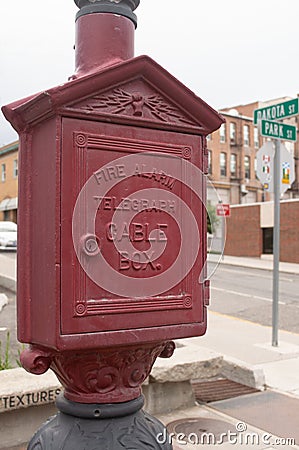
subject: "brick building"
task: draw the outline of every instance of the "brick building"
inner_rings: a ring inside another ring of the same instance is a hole
[[[295,164],[295,180],[291,188],[285,193],[283,197],[284,199],[293,198],[299,198],[299,140],[298,138],[296,143],[284,141],[284,143],[290,153],[294,156]],[[292,99],[292,97],[283,97],[274,99],[263,102],[258,101],[243,105],[238,105],[233,107],[239,114],[247,116],[252,118],[255,109],[261,108],[273,105],[287,101]],[[283,120],[284,123],[288,123],[297,127],[297,137],[299,138],[298,133],[299,133],[298,125],[299,121],[299,116],[296,116]],[[223,114],[224,113],[230,110],[227,108],[223,110]],[[264,139],[260,138],[259,137],[261,145],[264,141]],[[267,199],[272,199],[271,194]],[[296,95],[299,97],[299,94]]]
[[[239,105],[228,108],[224,108],[220,112],[226,120],[226,124],[208,138],[208,144],[210,163],[209,172],[209,177],[217,191],[223,203],[238,204],[246,204],[270,200],[272,199],[272,195],[264,191],[262,186],[256,177],[256,153],[266,140],[259,135],[258,127],[253,124],[253,113],[255,109],[262,108],[274,104],[283,102],[291,99],[289,96],[263,102],[258,101],[243,105]],[[283,198],[299,198],[299,143],[297,139],[297,143],[285,142],[286,147],[294,157],[295,161],[295,167],[296,179],[291,188],[284,194]],[[219,199],[211,189],[208,195],[208,199],[214,204],[218,203]],[[297,125],[299,121],[299,116],[284,120],[284,122]]]
[[[0,148],[0,220],[4,220],[17,222],[17,207],[18,185],[18,149],[19,143],[17,141]]]
[[[255,162],[256,152],[262,144],[262,139],[259,135],[257,127],[253,125],[253,121],[252,117],[243,115],[234,108],[233,109],[220,111],[226,121],[219,130],[208,137],[209,165],[209,177],[219,196],[223,203],[237,204],[244,203],[252,203],[263,200],[263,191],[261,183],[256,179],[256,169]],[[213,204],[218,203],[219,199],[211,189],[208,191],[208,199]]]
[[[274,206],[273,202],[265,202],[252,205],[235,205],[231,207],[231,216],[226,220],[227,232],[225,250],[225,255],[238,256],[259,257],[264,254],[269,254],[273,253],[273,233],[274,217],[273,210]],[[281,213],[280,244],[280,261],[294,263],[299,263],[299,199],[281,200]]]

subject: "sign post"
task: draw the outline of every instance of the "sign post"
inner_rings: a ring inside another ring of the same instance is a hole
[[[272,308],[272,346],[277,347],[278,345],[278,332],[279,310],[278,306],[279,304],[279,271],[280,249],[280,140],[276,138],[275,144],[274,167],[274,218],[273,241],[273,284],[272,293],[273,297]]]
[[[295,126],[274,121],[284,119],[298,114],[298,98],[260,109],[254,110],[254,124],[260,124],[260,131],[262,136],[271,138],[275,140],[274,169],[274,219],[273,242],[273,277],[272,294],[273,298],[272,309],[272,346],[277,347],[278,345],[279,295],[279,272],[280,250],[280,206],[281,184],[281,140],[296,141],[297,135],[297,130]],[[282,182],[284,184],[284,176]]]

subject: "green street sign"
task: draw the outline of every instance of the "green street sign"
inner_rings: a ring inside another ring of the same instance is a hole
[[[299,111],[298,98],[296,98],[291,100],[281,103],[273,105],[267,107],[254,110],[254,124],[257,124],[259,120],[263,120],[272,121],[279,120],[293,116],[298,114]]]
[[[271,138],[283,140],[296,141],[297,139],[297,129],[295,126],[267,120],[261,120],[261,135],[265,137],[269,137]]]

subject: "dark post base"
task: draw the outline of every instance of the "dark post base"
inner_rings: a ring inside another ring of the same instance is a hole
[[[28,450],[122,450],[126,449],[133,450],[169,450],[173,449],[163,424],[155,418],[141,410],[144,404],[143,397],[124,403],[112,404],[85,404],[72,402],[61,396],[55,401],[60,412],[43,425],[32,438],[28,446]]]

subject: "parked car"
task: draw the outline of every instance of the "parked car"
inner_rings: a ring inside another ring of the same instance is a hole
[[[13,222],[5,221],[0,221],[0,250],[16,250],[17,248],[17,226],[18,225]]]

